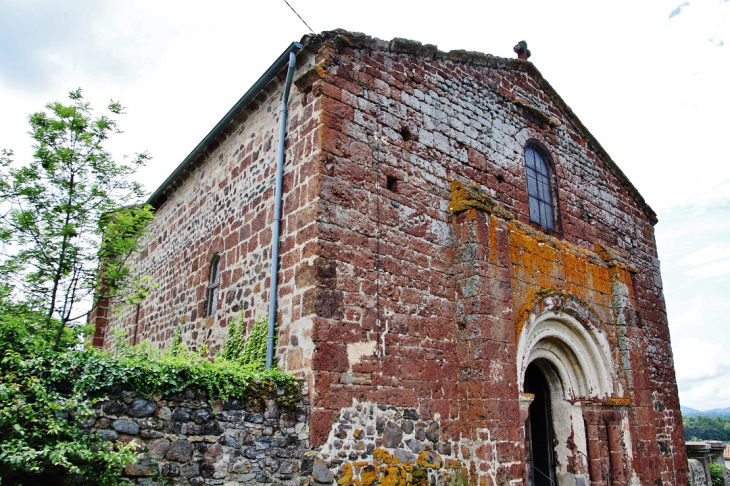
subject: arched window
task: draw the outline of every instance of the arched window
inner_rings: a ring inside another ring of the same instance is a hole
[[[209,282],[207,292],[206,315],[211,316],[215,315],[218,305],[218,299],[220,276],[219,267],[220,259],[220,255],[215,255],[212,260],[210,266]]]
[[[538,150],[528,145],[525,151],[525,170],[527,178],[527,189],[529,201],[530,217],[530,221],[535,222],[548,229],[555,230],[555,208],[553,195],[551,185],[551,176],[549,167],[545,159]]]

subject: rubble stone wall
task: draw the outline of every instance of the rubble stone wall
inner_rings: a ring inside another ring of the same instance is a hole
[[[219,485],[275,483],[280,484],[305,484],[310,476],[314,460],[309,447],[308,410],[306,398],[280,390],[262,394],[267,398],[242,401],[209,400],[205,395],[188,391],[183,393],[146,399],[133,392],[120,390],[99,406],[96,420],[90,426],[94,432],[111,441],[135,442],[141,455],[140,461],[125,468],[123,474],[124,482],[135,484],[153,484]]]

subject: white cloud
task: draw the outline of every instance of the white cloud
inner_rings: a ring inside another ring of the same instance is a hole
[[[718,261],[708,264],[699,266],[687,271],[687,274],[692,277],[699,279],[704,279],[718,277],[730,274],[730,259],[726,260]]]
[[[717,380],[700,382],[693,385],[680,393],[680,401],[682,406],[687,406],[701,410],[707,410],[715,408],[726,408],[730,402],[730,375],[720,376]]]
[[[689,336],[678,339],[673,339],[672,346],[674,355],[677,380],[686,383],[705,380],[716,377],[727,370],[724,357],[726,353],[722,344],[716,341],[708,341]]]
[[[680,263],[685,266],[696,266],[725,259],[730,257],[730,246],[723,246],[715,244],[708,247],[693,251],[681,259]]]

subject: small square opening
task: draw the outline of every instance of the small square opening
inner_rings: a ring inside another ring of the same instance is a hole
[[[387,189],[392,192],[397,192],[397,180],[396,178],[391,176],[387,176],[387,180],[386,185]]]

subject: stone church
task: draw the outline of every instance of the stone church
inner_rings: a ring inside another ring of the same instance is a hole
[[[135,258],[139,273],[152,276],[158,287],[138,306],[119,314],[102,307],[93,316],[95,345],[110,347],[110,329],[123,328],[131,338],[169,346],[178,328],[189,345],[219,349],[231,319],[241,316],[249,329],[257,318],[266,318],[273,299],[278,337],[274,357],[278,366],[304,379],[309,397],[309,445],[317,454],[313,479],[319,483],[399,485],[461,481],[481,485],[687,485],[687,463],[654,228],[658,218],[635,187],[531,62],[525,43],[518,44],[514,60],[466,51],[441,52],[436,46],[398,38],[388,42],[357,33],[332,30],[292,44],[148,200],[157,210],[146,249]],[[277,162],[283,160],[279,208],[277,204]]]

